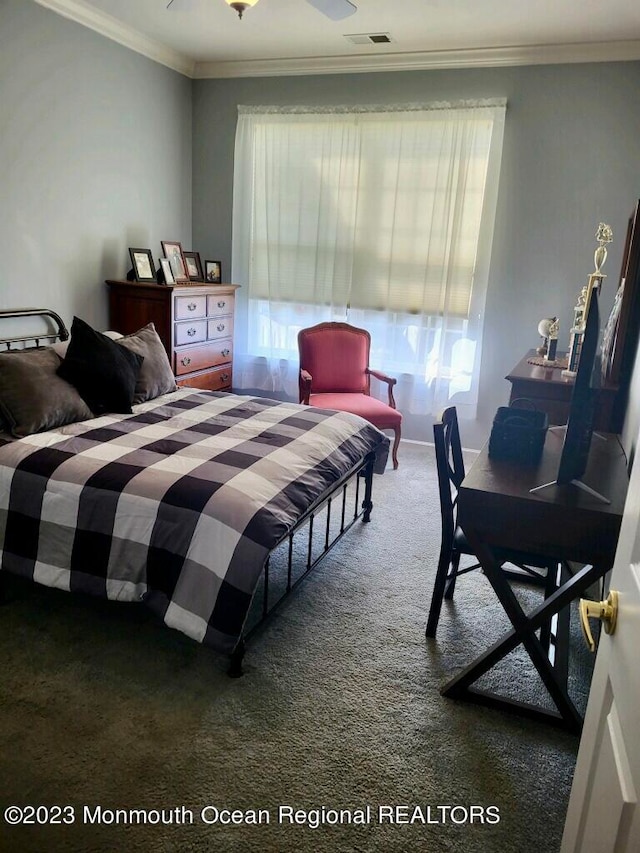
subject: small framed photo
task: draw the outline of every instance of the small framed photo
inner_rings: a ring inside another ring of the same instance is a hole
[[[129,252],[136,281],[143,282],[156,282],[156,273],[151,251],[147,249],[137,248],[129,248]]]
[[[203,277],[202,266],[200,256],[198,252],[184,251],[183,253],[187,269],[188,276],[191,281],[202,281]]]
[[[163,279],[163,283],[168,285],[175,283],[170,262],[168,258],[160,258],[159,261]]]
[[[213,260],[205,260],[205,280],[210,283],[221,283],[222,279],[222,266],[221,261]]]
[[[173,276],[175,283],[188,282],[189,280],[186,263],[184,256],[182,247],[180,242],[172,241],[161,241],[161,243],[165,257],[169,260]]]

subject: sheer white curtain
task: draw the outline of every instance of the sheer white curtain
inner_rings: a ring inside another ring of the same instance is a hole
[[[311,108],[239,108],[234,167],[233,280],[243,286],[249,309],[238,316],[234,361],[234,386],[297,398],[298,330],[325,320],[340,320],[369,329],[372,337],[372,366],[397,377],[397,405],[405,414],[433,414],[451,401],[470,417],[475,413],[484,306],[495,212],[506,103],[496,100],[423,106],[343,108],[315,111]]]

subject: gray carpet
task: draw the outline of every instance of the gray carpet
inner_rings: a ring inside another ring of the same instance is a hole
[[[244,678],[228,679],[225,660],[158,623],[141,607],[92,600],[12,581],[12,601],[0,609],[0,804],[74,806],[75,824],[8,827],[0,817],[1,851],[300,851],[376,851],[392,853],[411,850],[522,853],[558,850],[577,749],[577,738],[543,724],[440,697],[439,687],[508,627],[485,577],[475,572],[460,579],[454,603],[445,603],[436,641],[425,641],[424,629],[439,545],[439,516],[433,448],[402,443],[399,469],[375,478],[372,523],[356,525],[248,648]],[[83,824],[83,805],[108,809],[186,809],[193,814],[194,824],[154,825]],[[373,809],[369,824],[327,823],[318,827],[277,822],[279,805],[305,809]],[[524,654],[514,652],[492,679],[517,695],[536,698],[542,691]],[[270,824],[206,825],[199,814],[208,804],[219,808],[267,810]],[[430,823],[379,823],[377,809],[381,806],[409,806],[405,820],[418,805]],[[578,650],[572,669],[571,688],[579,705],[585,704],[590,666]],[[471,806],[499,808],[500,823],[473,821],[463,822]],[[528,589],[521,594],[533,600],[539,594]]]

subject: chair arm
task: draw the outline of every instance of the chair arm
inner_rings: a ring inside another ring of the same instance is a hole
[[[366,368],[366,373],[374,377],[383,382],[387,383],[388,389],[389,406],[395,409],[396,405],[393,393],[393,386],[397,383],[397,379],[386,375],[378,371]]]
[[[312,377],[308,371],[301,368],[299,378],[299,390],[300,404],[309,405],[309,399],[311,391]]]

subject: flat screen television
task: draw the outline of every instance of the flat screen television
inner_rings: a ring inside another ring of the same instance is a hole
[[[586,469],[593,431],[593,426],[597,394],[600,386],[601,362],[598,350],[599,326],[598,290],[594,288],[591,295],[577,373],[574,384],[557,478],[556,483],[563,484],[579,481]]]

